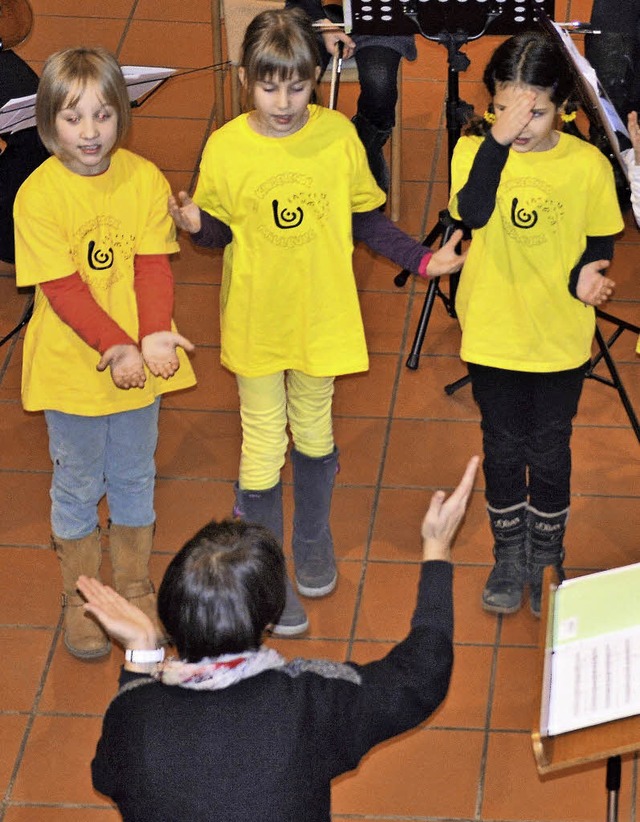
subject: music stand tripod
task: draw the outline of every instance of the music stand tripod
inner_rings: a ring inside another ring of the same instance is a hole
[[[451,186],[451,163],[454,149],[459,137],[463,126],[473,112],[473,107],[459,97],[459,74],[467,70],[471,60],[460,50],[463,45],[482,36],[493,19],[499,15],[499,11],[489,11],[484,28],[480,33],[472,36],[460,30],[453,32],[444,31],[434,36],[423,35],[428,39],[440,42],[447,50],[447,91],[445,113],[447,142],[448,191]],[[406,363],[407,367],[413,370],[417,370],[421,351],[436,296],[440,298],[449,316],[455,318],[455,296],[459,275],[455,274],[449,278],[449,294],[444,293],[440,287],[440,276],[430,279],[411,350]],[[431,247],[440,239],[440,247],[446,243],[456,227],[466,228],[461,224],[453,219],[447,209],[439,212],[437,224],[431,229],[423,241],[424,246]],[[405,268],[394,279],[394,284],[398,287],[403,287],[411,274]]]

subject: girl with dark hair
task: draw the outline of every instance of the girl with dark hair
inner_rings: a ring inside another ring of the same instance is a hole
[[[484,82],[491,98],[484,135],[472,134],[460,138],[453,155],[451,213],[472,228],[472,240],[457,292],[456,306],[462,329],[461,358],[467,362],[482,421],[487,508],[494,539],[495,562],[482,595],[483,608],[493,613],[513,613],[521,607],[524,587],[529,584],[531,611],[539,617],[543,567],[554,566],[559,577],[563,578],[564,536],[569,509],[571,461],[570,438],[595,330],[594,306],[607,298],[614,284],[600,275],[612,259],[614,237],[623,227],[610,164],[593,145],[556,129],[556,119],[571,120],[575,115],[572,76],[558,47],[542,32],[519,33],[498,46],[485,69]]]
[[[443,491],[435,492],[422,525],[422,560],[417,601],[409,634],[382,659],[363,665],[297,658],[288,662],[278,652],[259,643],[266,626],[276,621],[285,601],[285,569],[279,545],[266,529],[236,521],[209,524],[173,558],[158,593],[159,612],[181,658],[163,662],[152,623],[143,613],[96,580],[82,577],[77,584],[89,603],[85,607],[127,651],[120,691],[108,709],[92,767],[94,788],[115,800],[124,822],[211,822],[330,822],[330,780],[354,767],[372,747],[421,723],[434,711],[447,694],[453,659],[453,624],[451,544],[463,516],[473,485],[479,457],[470,459],[461,482],[447,500]]]
[[[297,591],[304,596],[319,597],[332,593],[338,578],[329,518],[339,454],[333,438],[332,405],[335,376],[368,370],[368,357],[352,261],[354,240],[360,240],[405,268],[428,278],[457,272],[465,258],[454,251],[463,234],[459,231],[435,254],[400,231],[377,208],[385,199],[369,171],[365,152],[353,125],[340,113],[310,103],[320,72],[316,33],[308,16],[298,8],[264,11],[252,20],[244,38],[239,76],[255,107],[214,132],[205,147],[193,202],[184,191],[170,201],[170,210],[178,226],[191,233],[196,244],[212,247],[230,242],[225,250],[221,299],[221,362],[237,376],[243,439],[235,511],[246,520],[266,525],[282,543],[283,528],[281,471],[288,449],[288,425],[294,444],[291,454],[295,510],[292,543]],[[286,607],[274,630],[281,635],[294,635],[305,631],[309,622],[292,584],[288,584]]]

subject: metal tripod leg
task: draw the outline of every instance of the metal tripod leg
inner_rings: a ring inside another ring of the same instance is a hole
[[[0,347],[10,340],[14,336],[27,324],[31,317],[33,312],[34,300],[33,295],[29,301],[27,306],[24,311],[22,317],[16,326],[6,335],[0,340]]]
[[[617,822],[618,818],[618,803],[621,780],[621,758],[618,754],[608,758],[607,762],[606,773],[607,805],[607,822]]]
[[[630,399],[610,351],[611,346],[626,329],[634,333],[640,333],[640,327],[634,325],[602,311],[597,308],[596,313],[598,318],[604,319],[618,326],[607,342],[604,337],[597,323],[595,329],[595,336],[600,352],[592,358],[585,376],[616,389],[636,437],[640,443],[640,424]],[[470,377],[467,375],[454,382],[445,386],[445,393],[449,395],[470,382]],[[595,368],[603,359],[609,371],[610,377],[605,377],[595,373]]]
[[[630,330],[636,333],[640,333],[640,328],[597,309],[596,315],[617,325],[617,329],[607,342],[596,322],[595,336],[601,352],[593,358],[588,369],[586,376],[616,389],[630,422],[637,439],[640,443],[640,425],[632,404],[610,352],[610,347],[624,330]],[[593,372],[600,359],[604,359],[612,378],[605,378]]]
[[[425,337],[431,313],[436,296],[441,298],[450,317],[456,317],[454,306],[458,275],[450,276],[450,292],[447,296],[439,287],[440,277],[430,279],[419,321],[414,337],[414,341],[406,363],[407,367],[413,370],[417,370],[421,350]],[[448,211],[440,211],[438,222],[425,238],[422,244],[423,246],[433,248],[436,241],[440,239],[439,248],[446,243],[458,224],[453,220]],[[411,274],[405,268],[394,279],[395,285],[401,288]]]

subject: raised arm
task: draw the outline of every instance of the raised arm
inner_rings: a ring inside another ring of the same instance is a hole
[[[465,513],[479,463],[477,455],[469,461],[459,485],[448,498],[443,491],[437,491],[433,496],[422,525],[422,562],[418,589],[417,602],[408,636],[394,647],[383,659],[359,666],[352,665],[360,680],[341,697],[345,700],[344,712],[352,718],[340,725],[336,734],[343,737],[335,743],[343,746],[354,757],[351,766],[374,745],[413,727],[426,719],[444,699],[448,690],[453,662],[453,605],[452,590],[453,568],[449,560],[452,543]]]

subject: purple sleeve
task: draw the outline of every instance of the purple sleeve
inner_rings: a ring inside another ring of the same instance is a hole
[[[232,241],[232,234],[230,229],[226,224],[215,218],[200,208],[201,224],[201,231],[191,234],[191,239],[196,245],[211,248],[223,248]]]
[[[363,242],[373,251],[386,257],[401,267],[415,274],[419,274],[420,262],[431,250],[407,235],[378,210],[364,212],[354,212],[352,215],[353,241]]]

